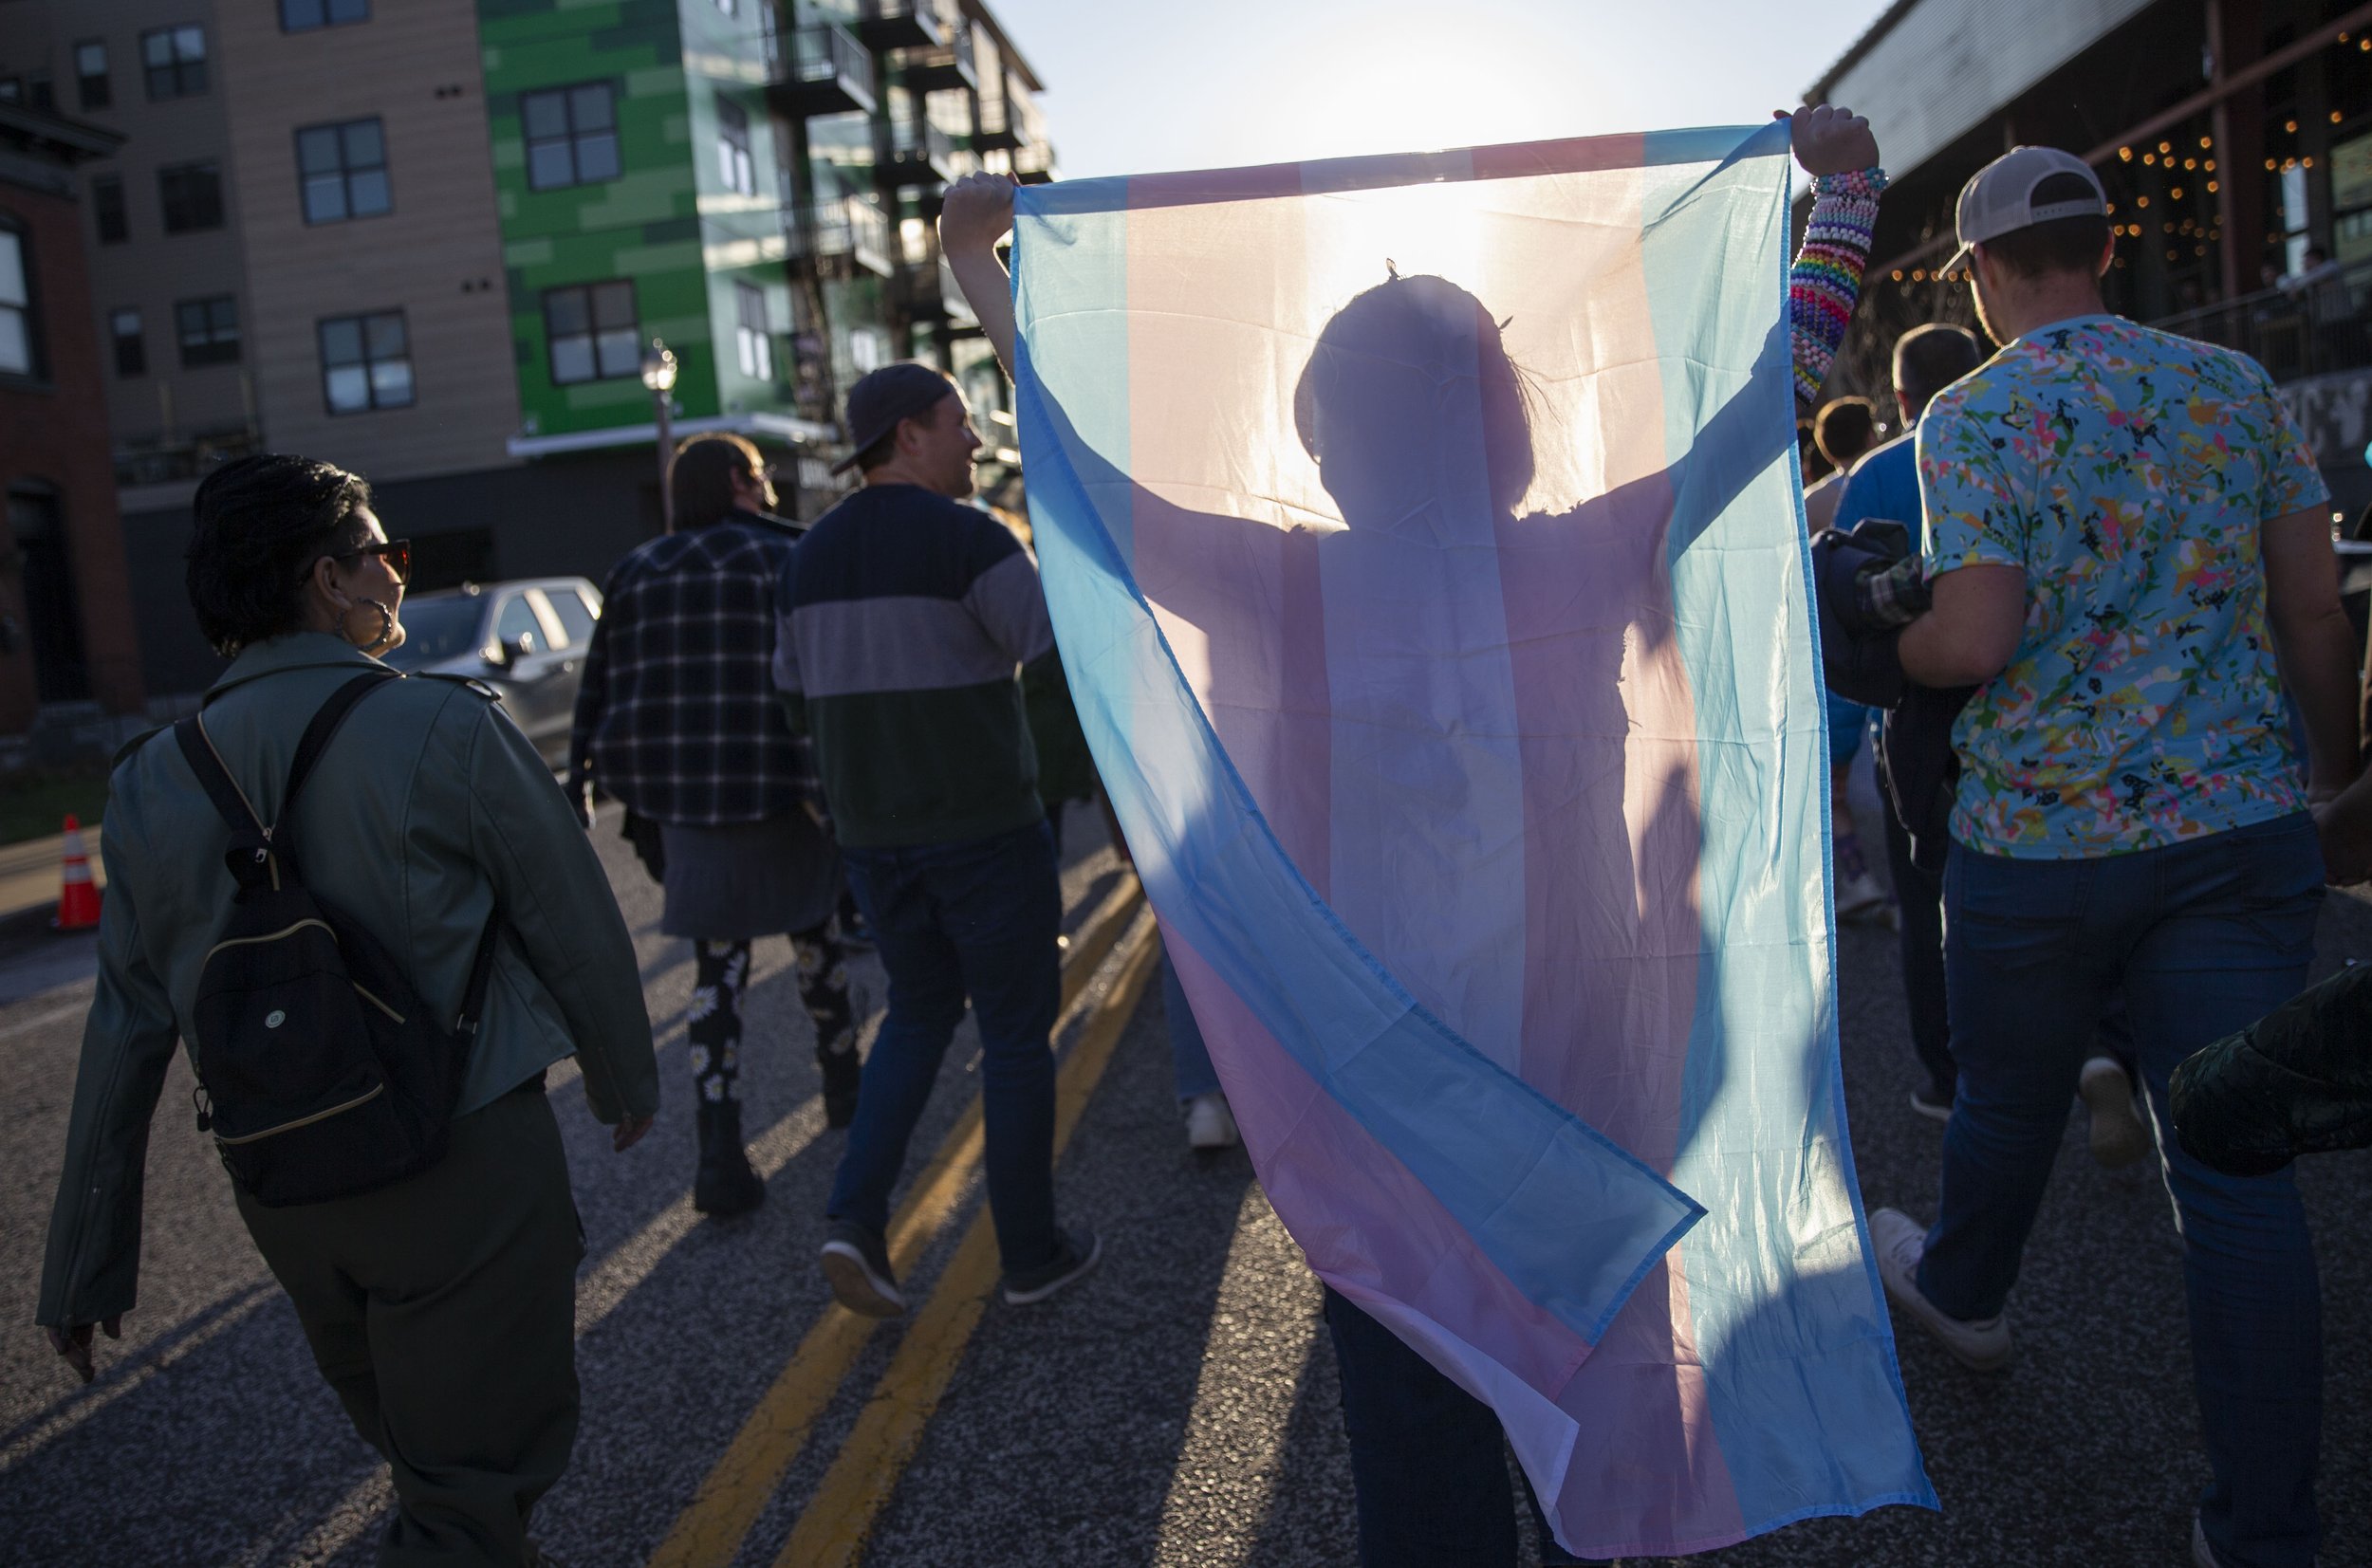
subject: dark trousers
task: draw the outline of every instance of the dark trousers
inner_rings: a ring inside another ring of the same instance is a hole
[[[1886,849],[1899,911],[1900,961],[1913,1049],[1937,1099],[1949,1104],[1954,1094],[1956,1070],[1950,1047],[1946,993],[1942,875],[1922,870],[1912,861],[1910,838],[1889,801],[1883,813]]]
[[[1050,833],[1043,820],[1025,828],[977,840],[887,849],[844,849],[845,864],[887,975],[887,1014],[862,1071],[857,1113],[826,1210],[882,1233],[911,1138],[969,997],[981,1035],[986,1186],[1004,1268],[1011,1273],[1050,1263],[1058,1248],[1051,1179],[1055,1074],[1049,1040],[1060,1002],[1060,892]]]
[[[1515,1503],[1503,1430],[1496,1415],[1346,1298],[1328,1287],[1324,1294],[1325,1319],[1337,1355],[1344,1422],[1353,1470],[1360,1568],[1513,1568],[1517,1558]],[[1580,1562],[1555,1544],[1527,1481],[1524,1497],[1538,1529],[1544,1565]]]
[[[584,1247],[557,1124],[539,1081],[455,1120],[446,1159],[418,1176],[371,1193],[296,1208],[265,1208],[240,1194],[239,1210],[271,1271],[289,1295],[319,1367],[361,1433],[390,1463],[397,1512],[378,1557],[381,1568],[515,1568],[525,1561],[528,1513],[565,1468],[578,1425],[579,1387],[574,1366],[574,1282]]]
[[[2313,1561],[2319,1534],[2313,1486],[2319,1449],[2322,1378],[2319,1279],[2299,1193],[2289,1170],[2260,1177],[2225,1176],[2191,1157],[2171,1134],[2167,1095],[2172,1070],[2197,1049],[2257,1020],[2302,988],[2311,957],[2324,871],[2315,826],[2305,812],[2168,846],[2089,859],[2014,859],[1952,848],[1946,873],[1951,1013],[1960,1091],[1945,1134],[1937,1223],[1927,1236],[1918,1286],[1946,1314],[1978,1320],[2004,1309],[2066,1126],[2071,1098],[2106,1002],[2122,992],[2182,1242],[2196,1398],[2213,1481],[2200,1501],[2203,1526],[2220,1559],[2251,1568],[2303,1568]]]

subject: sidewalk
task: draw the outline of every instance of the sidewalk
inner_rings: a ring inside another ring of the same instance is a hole
[[[0,932],[29,927],[53,915],[60,896],[64,836],[56,835],[0,847]],[[82,829],[95,883],[103,888],[105,879],[100,853],[101,825],[95,824]]]

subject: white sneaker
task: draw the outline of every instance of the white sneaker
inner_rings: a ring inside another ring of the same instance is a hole
[[[2191,1553],[2194,1568],[2221,1568],[2220,1562],[2204,1534],[2203,1525],[2200,1516],[2195,1510],[2191,1547]]]
[[[1879,1268],[1889,1298],[1966,1366],[1978,1371],[1993,1371],[2007,1364],[2012,1349],[2004,1316],[1974,1321],[1954,1319],[1923,1295],[1916,1281],[1924,1247],[1924,1230],[1899,1210],[1882,1208],[1869,1212],[1868,1222]]]
[[[1234,1147],[1240,1142],[1240,1134],[1224,1093],[1220,1091],[1211,1091],[1192,1097],[1187,1106],[1187,1134],[1190,1147],[1196,1150],[1212,1150]]]
[[[1884,889],[1869,872],[1863,871],[1839,880],[1835,889],[1836,915],[1841,922],[1863,917],[1881,918],[1889,902]]]
[[[2079,1080],[2079,1094],[2089,1114],[2089,1148],[2095,1161],[2104,1168],[2115,1169],[2139,1161],[2151,1151],[2151,1136],[2137,1105],[2133,1081],[2122,1064],[2111,1057],[2094,1057],[2084,1062]]]

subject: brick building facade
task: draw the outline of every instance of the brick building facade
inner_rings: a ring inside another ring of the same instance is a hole
[[[46,710],[65,718],[145,714],[146,702],[111,452],[105,383],[96,328],[76,165],[111,154],[120,137],[14,103],[0,103],[0,489],[7,502],[0,526],[0,735],[24,736]]]

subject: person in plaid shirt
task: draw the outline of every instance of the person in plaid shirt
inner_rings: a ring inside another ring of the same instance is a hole
[[[720,1218],[756,1207],[766,1191],[743,1148],[737,1083],[741,1026],[739,1002],[756,936],[790,933],[805,1004],[814,1024],[828,1124],[845,1128],[854,1116],[860,1073],[844,952],[834,914],[844,881],[839,852],[825,825],[806,743],[792,734],[772,692],[778,588],[802,529],[769,512],[777,498],[758,450],[738,435],[701,435],[678,447],[671,471],[676,527],[631,551],[611,573],[583,678],[573,727],[571,794],[583,802],[594,784],[660,827],[663,932],[694,940],[697,968],[686,1030],[695,1084],[699,1148],[695,1207]]]

